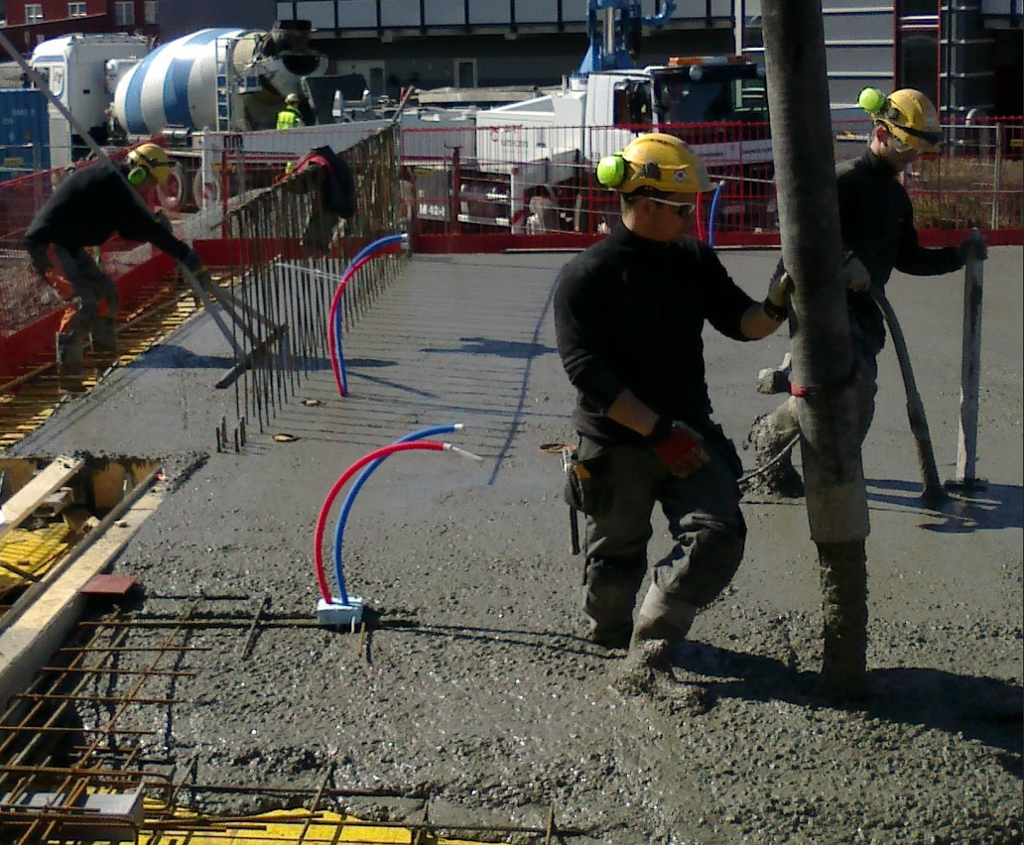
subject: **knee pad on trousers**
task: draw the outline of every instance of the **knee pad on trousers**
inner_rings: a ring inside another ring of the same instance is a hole
[[[745,537],[743,533],[710,529],[701,529],[685,549],[678,550],[655,568],[655,583],[667,594],[697,607],[704,607],[715,599],[731,581],[740,565],[745,547]]]

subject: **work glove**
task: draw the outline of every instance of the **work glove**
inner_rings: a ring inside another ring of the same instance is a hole
[[[193,273],[200,284],[205,287],[212,285],[212,281],[208,269],[199,253],[194,249],[190,249],[189,253],[181,260],[184,266]]]
[[[154,214],[154,218],[155,222],[168,232],[173,233],[173,227],[169,218],[163,209],[158,209]]]
[[[206,265],[199,253],[194,249],[190,249],[182,261],[185,267],[193,273],[197,275],[206,270]]]
[[[976,258],[981,261],[985,261],[988,256],[987,244],[981,235],[968,237],[956,249],[957,255],[965,265],[970,258]]]
[[[849,254],[844,260],[842,271],[842,278],[845,286],[848,290],[856,292],[866,292],[870,290],[871,284],[870,273],[862,262],[854,254]]]
[[[671,421],[663,418],[659,420],[648,439],[654,446],[655,451],[672,473],[683,480],[709,462],[710,458],[703,447],[701,435],[680,421]]]
[[[781,268],[781,263],[776,272],[770,280],[768,293],[763,305],[765,312],[774,320],[781,323],[788,316],[788,297],[792,283],[791,278],[787,272]]]

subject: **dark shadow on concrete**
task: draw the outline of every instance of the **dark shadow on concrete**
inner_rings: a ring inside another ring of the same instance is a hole
[[[620,660],[626,653],[621,650],[608,650],[593,644],[589,640],[560,631],[548,630],[522,630],[461,626],[450,626],[431,624],[421,624],[414,620],[389,618],[385,613],[383,619],[377,614],[371,617],[368,613],[367,624],[390,632],[407,631],[412,634],[437,637],[442,636],[449,639],[493,643],[497,637],[507,644],[515,644],[534,649],[592,657],[609,660]]]
[[[422,348],[422,352],[449,354],[455,353],[484,354],[516,359],[531,359],[539,355],[556,352],[554,348],[538,344],[535,340],[530,342],[509,341],[479,337],[463,337],[459,339],[463,346],[456,348]],[[543,313],[547,313],[547,305]]]
[[[941,524],[922,524],[922,529],[940,533],[969,533],[973,531],[1024,527],[1024,488],[1018,485],[987,484],[984,489],[951,492],[947,501],[936,507],[927,507],[920,500],[921,487],[919,483],[896,480],[867,479],[866,483],[869,502],[916,509],[924,516],[928,515],[945,518]]]
[[[873,670],[867,673],[868,698],[854,702],[834,702],[821,695],[818,673],[798,671],[775,659],[733,651],[695,642],[686,642],[675,654],[671,671],[676,681],[704,688],[716,698],[737,698],[763,702],[776,699],[809,707],[834,707],[859,711],[869,717],[958,734],[1006,752],[1004,763],[1010,772],[1021,778],[1020,748],[1024,737],[1024,689],[998,679],[960,675],[940,670],[909,667]]]
[[[366,375],[365,373],[353,374],[346,364],[346,369],[349,393],[352,393],[352,381],[362,381],[389,388],[421,398],[433,399],[437,399],[437,394],[431,391],[417,389],[394,381]]]
[[[369,358],[355,358],[351,359],[346,359],[345,365],[347,370],[351,367],[358,367],[364,369],[385,368],[398,366],[398,362],[389,359]],[[330,362],[325,362],[327,368],[330,368]]]
[[[174,344],[165,342],[154,346],[127,365],[126,369],[130,368],[139,369],[215,369],[226,370],[234,367],[235,361],[231,355],[201,355]]]

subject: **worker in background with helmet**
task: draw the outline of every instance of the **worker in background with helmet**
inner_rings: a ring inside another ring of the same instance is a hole
[[[171,163],[165,150],[157,144],[144,143],[128,153],[125,164],[115,165],[119,173],[101,162],[78,168],[61,183],[31,221],[23,241],[34,269],[68,302],[57,333],[57,359],[60,375],[73,377],[81,374],[85,343],[91,335],[94,351],[113,357],[116,353],[117,287],[89,253],[116,233],[127,240],[148,242],[182,262],[196,275],[207,272],[202,259],[193,249],[172,234],[169,226],[148,209],[141,197],[168,180]]]
[[[855,363],[855,379],[861,442],[866,436],[874,416],[877,375],[876,357],[883,347],[886,335],[883,315],[870,291],[883,291],[894,269],[911,275],[928,276],[950,273],[961,269],[972,255],[983,261],[988,255],[984,240],[969,237],[956,247],[926,248],[919,245],[911,201],[899,176],[923,154],[939,152],[943,134],[934,105],[920,90],[904,88],[887,95],[871,87],[860,94],[860,105],[873,116],[873,124],[866,151],[857,159],[839,163],[836,170],[840,223],[850,331]],[[799,431],[795,396],[791,397],[774,412],[756,419],[749,437],[755,446],[757,469],[767,469],[759,481],[760,490],[784,495],[803,495],[803,482],[792,464],[791,453],[785,448]]]
[[[285,107],[277,113],[276,130],[286,130],[305,126],[300,109],[300,99],[297,94],[291,93],[286,96],[285,101]]]
[[[765,301],[756,302],[734,283],[711,248],[691,236],[698,194],[712,190],[703,163],[683,142],[671,135],[651,133],[638,136],[619,155],[601,159],[598,180],[619,193],[621,218],[608,236],[570,261],[558,275],[554,311],[558,350],[565,370],[578,395],[574,419],[580,442],[568,470],[567,499],[586,516],[584,610],[590,621],[589,639],[610,649],[630,646],[653,666],[668,661],[672,648],[685,639],[698,609],[710,603],[727,586],[741,562],[746,534],[737,483],[742,467],[735,448],[712,418],[701,336],[705,321],[729,338],[740,341],[760,339],[776,331],[786,316],[788,276],[772,281]],[[654,564],[651,585],[633,622],[634,601],[647,571],[647,551],[654,503],[659,503],[668,519],[674,542],[671,552]]]

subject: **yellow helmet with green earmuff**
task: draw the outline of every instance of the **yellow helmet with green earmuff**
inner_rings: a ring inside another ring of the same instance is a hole
[[[917,89],[907,88],[895,90],[886,97],[878,90],[869,88],[862,91],[858,101],[863,109],[870,112],[875,120],[884,125],[891,135],[903,144],[919,152],[932,153],[939,151],[943,139],[942,130],[936,109],[928,97]]]
[[[713,190],[704,163],[688,146],[677,137],[663,133],[653,132],[639,135],[619,153],[602,158],[597,167],[597,178],[600,183],[621,193],[629,194],[643,188],[667,194],[678,193],[699,193]]]
[[[145,181],[146,176],[152,176],[158,184],[162,185],[166,183],[170,175],[171,163],[168,155],[164,148],[156,144],[148,142],[140,145],[127,154],[127,160],[131,166],[127,177],[130,184],[136,186]]]

